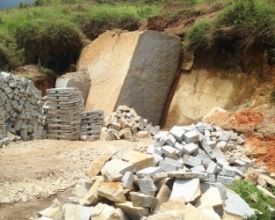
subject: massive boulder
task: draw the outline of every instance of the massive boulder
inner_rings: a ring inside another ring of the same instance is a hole
[[[91,79],[91,86],[85,107],[85,111],[99,109],[104,110],[107,116],[112,112],[120,105],[126,105],[136,110],[138,114],[147,119],[155,125],[160,123],[165,104],[172,84],[177,74],[179,65],[181,45],[180,39],[175,36],[164,33],[149,31],[141,32],[138,31],[134,32],[107,32],[101,35],[89,45],[83,49],[77,64],[77,69],[87,68]]]

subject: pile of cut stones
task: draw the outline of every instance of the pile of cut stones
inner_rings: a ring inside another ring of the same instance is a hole
[[[163,219],[168,220],[177,219],[192,220],[196,219],[213,220],[223,219],[225,215],[233,215],[242,219],[255,217],[255,211],[242,198],[227,187],[233,183],[234,179],[244,179],[249,170],[254,169],[254,162],[244,155],[240,147],[244,142],[243,138],[232,131],[224,131],[218,127],[202,123],[189,126],[175,126],[168,132],[162,131],[155,135],[155,144],[147,147],[147,154],[136,151],[128,151],[119,159],[115,157],[116,151],[109,150],[102,153],[90,166],[86,171],[88,179],[82,181],[76,185],[73,197],[69,197],[65,205],[61,206],[58,200],[54,200],[54,205],[40,212],[41,219],[45,218],[50,219],[81,220],[98,219],[103,220],[130,219],[137,220],[141,219],[156,220]],[[275,180],[270,176],[266,175],[267,171],[258,169],[258,182],[275,185]],[[228,155],[224,152],[236,152]]]
[[[80,112],[84,109],[83,99],[80,91],[76,88],[56,88],[54,89],[47,89],[47,101],[44,107],[47,113],[47,131],[48,131],[47,135],[48,139],[57,140],[79,140],[80,136]]]
[[[100,139],[102,140],[109,141],[116,140],[125,139],[129,141],[136,141],[140,138],[145,138],[153,136],[159,132],[159,128],[152,125],[152,123],[148,123],[148,120],[143,118],[137,114],[135,110],[125,105],[119,106],[115,112],[111,113],[111,115],[105,118],[104,126],[101,132]]]
[[[80,134],[80,139],[82,140],[86,140],[93,141],[100,138],[101,129],[102,129],[104,122],[104,111],[102,110],[97,110],[93,111],[84,111],[80,113],[80,118],[81,122],[80,125],[81,129]]]
[[[41,91],[40,91],[34,86],[33,82],[23,77],[17,77],[5,72],[1,72],[0,75],[0,147],[3,145],[7,145],[10,141],[14,141],[21,140],[25,141],[35,139],[42,139],[43,127],[45,123],[45,117],[43,114]]]

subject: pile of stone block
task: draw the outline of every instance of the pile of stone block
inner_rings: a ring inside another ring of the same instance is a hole
[[[35,139],[41,139],[45,118],[43,114],[42,101],[41,96],[41,92],[34,86],[33,82],[23,77],[17,77],[5,72],[1,72],[0,75],[0,147],[3,144],[7,144],[10,140],[7,132],[11,133],[10,137],[14,140],[19,140],[21,139],[25,141]]]
[[[232,131],[224,131],[218,127],[213,127],[207,124],[199,123],[198,124],[184,127],[176,126],[168,132],[160,132],[155,135],[155,145],[148,146],[147,153],[143,153],[135,151],[130,151],[122,155],[121,159],[117,158],[115,150],[103,152],[90,166],[86,171],[89,179],[76,185],[73,197],[69,197],[65,205],[56,210],[55,214],[47,209],[43,210],[40,214],[45,217],[55,219],[54,215],[63,213],[65,220],[101,219],[130,219],[137,220],[141,219],[154,220],[164,219],[168,220],[177,219],[181,220],[192,219],[217,220],[223,219],[225,215],[238,219],[255,218],[255,211],[241,197],[227,187],[232,184],[234,179],[244,179],[247,172],[255,167],[253,161],[246,157],[239,147],[245,142],[242,137]],[[265,175],[259,174],[260,182],[267,182],[275,185],[275,180],[262,171]],[[51,215],[42,214],[47,210]]]
[[[124,105],[120,105],[115,112],[111,113],[111,115],[105,118],[105,126],[102,130],[101,135],[101,140],[111,141],[114,140],[125,139],[131,141],[136,141],[140,138],[146,138],[151,136],[157,134],[159,130],[158,127],[153,126],[152,123],[148,123],[148,119],[144,119],[138,115],[134,109]]]
[[[80,91],[76,88],[57,88],[53,89],[47,89],[47,100],[46,104],[44,108],[47,113],[47,133],[48,139],[59,140],[79,140],[80,136],[80,114],[84,107],[83,99]]]
[[[80,137],[81,135],[81,140],[87,140],[92,141],[98,139],[99,139],[102,127],[103,127],[104,121],[104,112],[101,110],[96,110],[94,111],[84,111],[80,113],[80,117],[81,123],[80,128],[81,126]]]

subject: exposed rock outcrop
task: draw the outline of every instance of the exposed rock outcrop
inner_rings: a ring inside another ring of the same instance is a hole
[[[87,68],[91,79],[92,83],[86,103],[85,110],[103,109],[107,116],[116,109],[119,105],[126,105],[136,110],[138,114],[149,120],[155,125],[159,124],[170,89],[177,73],[180,56],[181,43],[179,39],[172,35],[150,31],[143,32],[126,32],[122,33],[106,32],[100,36],[83,50],[79,59],[77,69]]]

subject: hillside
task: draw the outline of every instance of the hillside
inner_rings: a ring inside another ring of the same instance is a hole
[[[274,218],[275,166],[275,86],[275,3],[270,0],[57,0],[35,0],[33,4],[22,2],[18,8],[0,10],[0,80],[2,84],[0,101],[0,133],[4,138],[0,137],[0,191],[2,195],[0,205],[0,219],[44,219],[46,215],[37,213],[51,204],[52,200],[58,198],[61,204],[70,203],[82,208],[96,208],[90,204],[82,206],[80,199],[87,195],[96,198],[94,205],[116,205],[116,200],[98,196],[98,190],[90,192],[104,176],[100,168],[93,178],[86,173],[91,167],[118,160],[124,161],[124,155],[133,150],[151,157],[150,166],[166,172],[143,179],[156,183],[157,189],[142,192],[137,170],[129,169],[134,176],[131,188],[122,187],[128,203],[132,200],[130,194],[139,190],[146,195],[164,193],[161,203],[168,202],[176,177],[167,175],[171,170],[187,173],[200,171],[210,179],[198,178],[198,187],[194,189],[189,186],[182,191],[195,191],[192,203],[177,200],[166,207],[181,210],[191,204],[196,206],[190,213],[197,212],[201,198],[205,197],[205,184],[221,184],[217,196],[210,195],[204,211],[215,213],[215,219],[235,220],[246,219],[246,215],[237,215],[224,211],[232,194],[226,187],[235,190],[256,213],[255,219],[268,220]],[[46,89],[57,87],[56,79],[71,80],[69,87],[79,87],[87,99],[83,101],[80,91],[73,95],[60,84],[59,88],[46,93]],[[67,213],[56,203],[51,206],[58,212],[52,219],[73,219],[79,218]],[[115,184],[122,180],[122,173],[109,169],[107,173]],[[227,197],[209,209],[207,204],[220,196]],[[93,212],[95,219],[117,219],[112,217],[101,217],[101,210]],[[160,212],[152,206],[143,207],[152,214]],[[100,109],[100,121],[90,113]],[[128,219],[146,219],[149,212],[141,218],[142,214]],[[98,139],[88,137],[95,132]],[[160,219],[157,215],[149,219]],[[139,158],[144,166],[143,156]],[[19,80],[16,76],[25,77]],[[234,205],[239,202],[230,202]]]

